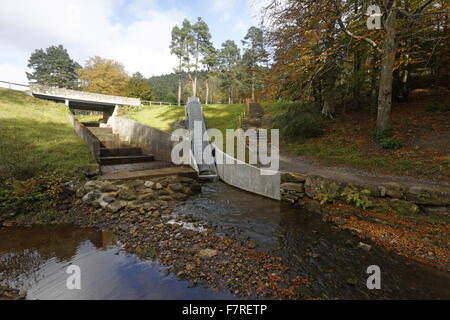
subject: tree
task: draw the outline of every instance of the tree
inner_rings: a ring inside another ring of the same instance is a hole
[[[183,30],[178,27],[179,26],[174,26],[171,33],[171,41],[170,46],[171,54],[173,54],[177,57],[179,62],[178,66],[173,69],[178,76],[178,106],[182,105],[181,104],[181,96],[182,88],[181,77],[183,70],[183,59],[185,55],[185,45],[184,47],[185,36]]]
[[[232,90],[237,81],[236,77],[240,60],[240,50],[236,44],[233,40],[226,40],[222,45],[219,55],[219,65],[223,81],[223,87],[227,90],[228,98],[228,103],[231,104],[232,98]]]
[[[207,24],[199,16],[197,22],[193,25],[191,30],[192,34],[192,38],[194,39],[194,50],[195,62],[194,66],[195,70],[195,73],[193,81],[193,96],[197,96],[197,92],[198,72],[200,60],[200,56],[205,56],[205,55],[213,53],[211,50],[212,45],[211,40],[211,35],[209,32],[209,28]]]
[[[151,101],[153,98],[152,91],[147,80],[139,72],[135,72],[132,76],[128,81],[124,91],[125,96],[130,97],[135,97],[145,101]]]
[[[115,95],[123,95],[129,79],[124,67],[121,63],[110,59],[104,59],[98,56],[87,59],[84,69],[79,69],[79,78],[80,78],[83,91]]]
[[[254,102],[255,100],[255,76],[257,67],[259,63],[266,61],[267,53],[264,47],[263,33],[262,30],[252,25],[249,29],[242,42],[245,48],[244,51],[244,55],[248,55],[250,61],[251,89],[251,101]]]
[[[202,60],[202,64],[204,65],[206,69],[205,90],[205,104],[207,105],[209,101],[210,86],[209,85],[211,76],[217,73],[218,69],[218,63],[219,61],[218,52],[215,47],[211,44],[206,48],[205,47],[204,55]]]
[[[32,73],[26,73],[27,77],[30,82],[48,86],[56,86],[60,88],[64,87],[71,89],[77,88],[78,84],[78,80],[77,69],[82,68],[78,63],[71,59],[67,51],[62,45],[48,47],[45,51],[41,49],[35,50],[31,55],[28,61],[28,67],[34,70]]]

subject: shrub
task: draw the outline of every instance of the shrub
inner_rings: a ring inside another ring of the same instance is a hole
[[[320,107],[312,103],[293,103],[286,107],[287,111],[275,117],[273,123],[275,128],[280,128],[281,135],[288,138],[303,139],[318,136],[322,133],[320,122],[322,118],[320,111]]]
[[[372,202],[369,200],[370,190],[365,189],[359,190],[354,186],[350,184],[346,186],[344,190],[341,194],[341,196],[345,198],[346,202],[349,204],[353,204],[357,207],[360,207],[364,209],[364,210],[372,205]]]
[[[381,145],[382,148],[387,149],[395,150],[401,148],[402,146],[402,141],[398,138],[394,136],[393,135],[391,127],[386,129],[382,131],[379,131],[375,129],[372,129],[370,133],[373,140]]]
[[[319,200],[321,205],[322,205],[337,198],[339,195],[338,193],[334,192],[331,188],[326,185],[323,185],[318,192],[316,199]]]

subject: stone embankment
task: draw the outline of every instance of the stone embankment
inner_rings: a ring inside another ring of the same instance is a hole
[[[390,207],[398,213],[404,215],[425,215],[448,216],[450,211],[450,188],[435,186],[425,186],[409,183],[386,182],[376,186],[372,184],[354,186],[358,191],[365,190],[370,191],[369,197],[383,199],[387,200]],[[307,198],[320,200],[321,197],[328,196],[329,200],[342,198],[342,192],[348,187],[353,185],[337,180],[317,175],[307,175],[291,173],[283,173],[281,176],[281,182],[280,189],[282,201],[288,202],[294,205],[303,205],[303,198]]]

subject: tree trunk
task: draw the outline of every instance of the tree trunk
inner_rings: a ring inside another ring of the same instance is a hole
[[[208,105],[209,91],[209,87],[208,80],[210,79],[206,78],[205,83],[205,89],[206,93],[205,98],[205,104]]]
[[[383,51],[381,65],[380,81],[378,99],[378,109],[376,127],[378,131],[383,131],[388,127],[392,102],[392,93],[393,71],[395,60],[396,49],[395,36],[396,11],[391,9],[388,13],[385,25],[386,33],[383,45]],[[395,7],[395,1],[393,1],[391,8]]]
[[[197,38],[196,49],[196,58],[195,73],[193,87],[193,96],[196,97],[197,95],[197,86],[198,74],[198,70],[199,52],[199,45],[198,40]]]
[[[228,90],[228,104],[231,104],[231,86]]]
[[[255,60],[253,55],[252,58],[252,76],[251,93],[251,100],[253,104],[255,101],[255,80],[254,76]]]
[[[181,104],[181,75],[178,82],[178,106],[182,105]]]

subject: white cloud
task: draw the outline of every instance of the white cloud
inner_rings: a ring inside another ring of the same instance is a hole
[[[16,0],[2,3],[0,14],[0,79],[7,76],[9,80],[24,81],[24,73],[29,55],[36,49],[61,44],[67,49],[72,58],[82,64],[91,56],[97,55],[118,60],[125,65],[128,72],[132,73],[138,71],[147,76],[171,72],[176,62],[174,57],[170,55],[169,47],[171,27],[181,20],[184,15],[176,10],[159,10],[154,1],[136,1],[130,4],[117,0],[78,1],[74,0],[64,1],[24,1]],[[125,8],[130,19],[121,21],[115,14],[115,10]],[[13,72],[19,72],[16,77]]]

